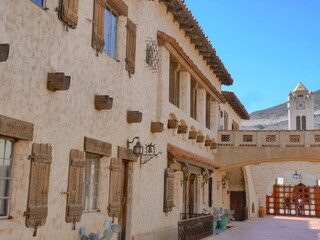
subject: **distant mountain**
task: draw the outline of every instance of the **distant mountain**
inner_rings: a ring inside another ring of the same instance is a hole
[[[246,130],[288,130],[288,117],[287,102],[279,105],[266,109],[254,112],[250,114],[250,120],[242,120],[241,125],[241,129]],[[314,129],[320,129],[320,90],[317,91],[313,92],[315,101],[315,109],[314,113],[315,117],[315,124]]]

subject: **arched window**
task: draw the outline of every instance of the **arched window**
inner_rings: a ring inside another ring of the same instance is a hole
[[[302,116],[302,130],[306,130],[306,116]]]
[[[301,122],[300,124],[301,120],[300,122],[300,116],[297,116],[296,119],[296,130],[301,130],[300,125],[301,127]]]

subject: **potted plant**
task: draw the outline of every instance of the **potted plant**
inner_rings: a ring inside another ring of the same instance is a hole
[[[221,217],[221,218],[217,223],[217,224],[219,228],[220,229],[221,229],[225,230],[227,226],[227,223],[232,219],[233,219],[234,210],[223,209],[221,208],[219,209],[219,213]]]

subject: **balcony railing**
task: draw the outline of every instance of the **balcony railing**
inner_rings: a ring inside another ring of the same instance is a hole
[[[210,215],[203,216],[203,214],[182,214],[180,218],[187,218],[178,222],[178,228],[179,240],[198,240],[213,234],[213,217],[214,216]],[[191,217],[193,218],[188,218],[187,217]]]
[[[218,146],[249,147],[312,147],[320,147],[320,130],[296,131],[281,130],[277,131],[260,131],[262,130],[254,131],[239,130],[237,131],[219,131],[217,140]]]

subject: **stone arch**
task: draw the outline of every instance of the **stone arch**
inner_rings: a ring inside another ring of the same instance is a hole
[[[257,192],[260,204],[265,206],[266,196],[269,186],[274,184],[274,181],[280,174],[289,170],[294,170],[299,169],[299,171],[307,173],[312,175],[319,179],[320,179],[320,164],[315,162],[305,162],[293,161],[291,162],[284,162],[264,163],[257,165],[251,166],[251,169],[255,185],[255,188]]]

